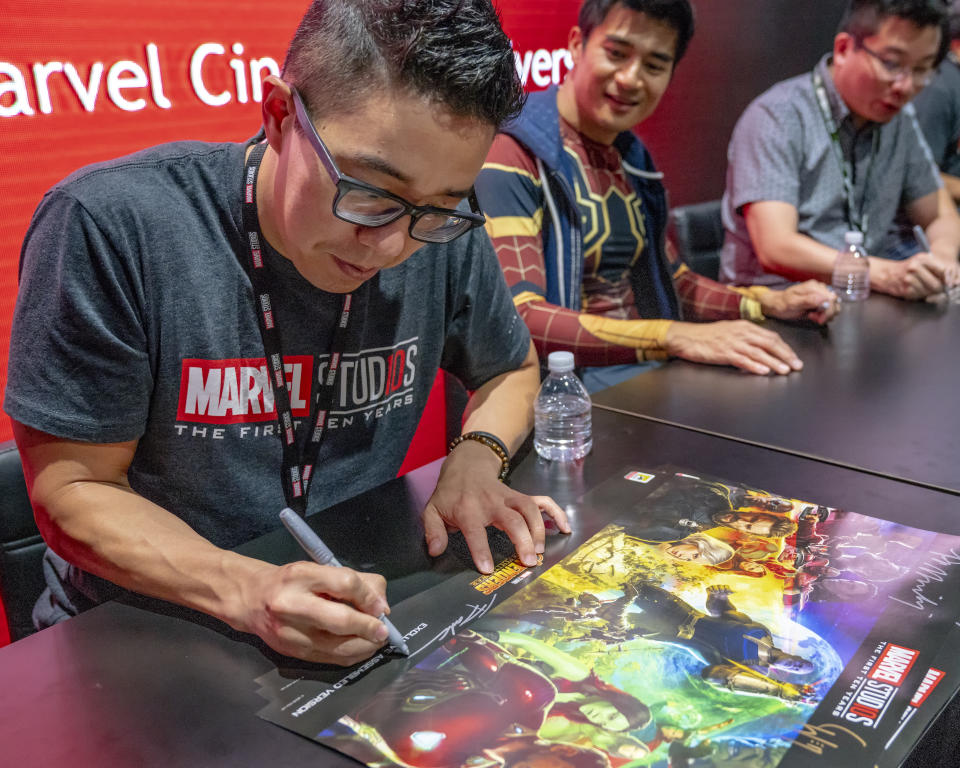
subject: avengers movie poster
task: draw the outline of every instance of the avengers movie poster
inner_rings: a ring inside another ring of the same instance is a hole
[[[607,510],[606,525],[539,576],[514,565],[493,582],[512,584],[509,597],[474,582],[473,614],[453,623],[425,621],[430,639],[400,671],[370,683],[362,695],[339,698],[338,720],[310,728],[277,715],[304,706],[304,692],[268,717],[368,765],[425,768],[540,766],[562,768],[848,766],[898,765],[956,688],[960,569],[960,539],[667,469],[625,472],[584,497],[585,506]]]

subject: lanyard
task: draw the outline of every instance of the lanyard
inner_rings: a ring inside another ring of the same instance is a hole
[[[864,191],[858,211],[855,205],[853,179],[854,171],[850,162],[843,152],[839,136],[839,129],[833,117],[823,79],[820,72],[816,69],[811,73],[817,102],[828,133],[830,137],[833,151],[840,165],[845,195],[845,215],[849,228],[866,233],[868,222],[864,210],[868,195],[869,183],[879,146],[879,131],[875,128],[873,133],[870,160],[864,181]]]
[[[245,266],[253,288],[260,332],[269,370],[272,375],[272,388],[282,444],[282,461],[281,476],[286,504],[303,517],[306,513],[308,488],[325,432],[326,420],[333,401],[336,379],[345,343],[345,331],[349,322],[352,294],[345,294],[339,320],[333,334],[329,354],[329,367],[324,380],[318,383],[320,390],[311,405],[308,425],[296,432],[285,375],[277,318],[273,312],[274,303],[268,289],[261,248],[262,235],[257,212],[256,188],[259,166],[268,145],[265,141],[254,146],[245,164],[242,220],[249,247],[250,264]]]

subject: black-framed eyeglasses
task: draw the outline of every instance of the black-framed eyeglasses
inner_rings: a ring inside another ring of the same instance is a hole
[[[867,46],[859,38],[854,38],[856,47],[863,50],[880,64],[884,79],[890,82],[895,82],[904,77],[909,77],[918,88],[922,88],[928,85],[933,78],[935,71],[934,67],[910,67],[891,60],[874,51]]]
[[[410,215],[409,235],[421,242],[446,243],[485,223],[485,218],[480,211],[475,192],[471,189],[468,199],[472,212],[429,206],[415,205],[388,191],[341,173],[310,118],[298,92],[291,87],[298,122],[337,189],[332,208],[335,216],[344,221],[366,227],[378,227],[386,225],[406,215]]]

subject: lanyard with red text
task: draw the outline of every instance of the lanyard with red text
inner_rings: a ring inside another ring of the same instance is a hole
[[[318,381],[319,392],[311,404],[309,419],[297,435],[286,380],[277,319],[274,313],[274,303],[268,290],[261,247],[262,238],[257,211],[256,188],[259,166],[267,147],[267,142],[260,142],[253,147],[246,162],[244,178],[244,201],[242,207],[242,219],[249,249],[250,264],[245,266],[252,284],[259,326],[272,386],[283,451],[281,478],[287,505],[302,516],[306,514],[307,493],[324,434],[328,414],[333,402],[336,378],[342,356],[352,300],[352,294],[345,294],[339,320],[333,334],[329,355],[329,367],[322,381]]]

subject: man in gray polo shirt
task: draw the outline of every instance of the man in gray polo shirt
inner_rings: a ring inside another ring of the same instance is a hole
[[[871,283],[874,290],[915,300],[940,292],[957,281],[960,219],[941,182],[909,101],[930,79],[943,54],[944,6],[937,0],[852,0],[835,38],[832,55],[825,56],[811,72],[779,83],[752,102],[736,125],[728,152],[729,163],[723,209],[726,237],[722,254],[721,280],[733,283],[775,285],[812,277],[828,281],[845,232],[856,228],[865,232],[865,247],[871,255]],[[887,234],[900,205],[911,222],[925,228],[931,249],[898,261],[873,256],[885,252]]]

